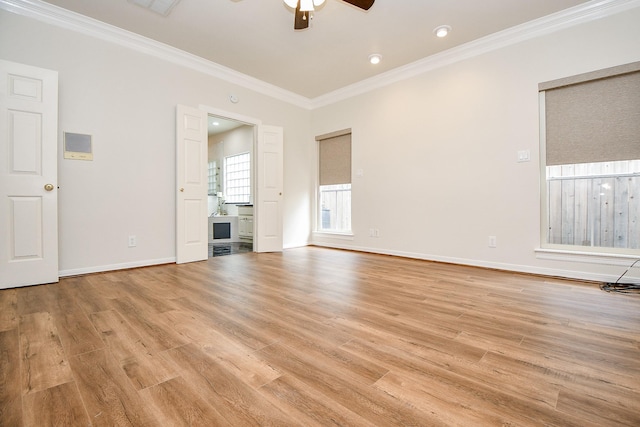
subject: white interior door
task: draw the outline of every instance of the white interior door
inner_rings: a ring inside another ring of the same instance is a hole
[[[57,180],[57,138],[58,72],[0,60],[0,288],[58,282]]]
[[[274,126],[258,126],[258,139],[256,161],[256,172],[257,200],[255,217],[256,221],[256,231],[254,238],[256,252],[279,252],[283,250],[282,204],[283,192],[283,128]]]
[[[208,185],[207,176],[208,143],[207,128],[207,115],[204,111],[178,104],[176,123],[177,143],[176,157],[177,161],[176,168],[177,209],[176,214],[176,263],[184,263],[203,260],[208,258],[208,246],[207,189]]]

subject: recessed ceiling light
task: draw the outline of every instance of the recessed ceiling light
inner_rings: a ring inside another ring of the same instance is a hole
[[[452,29],[450,26],[446,25],[442,25],[437,27],[434,29],[434,34],[438,37],[443,38],[441,37],[446,37],[451,30]]]
[[[382,56],[379,54],[372,54],[368,57],[370,63],[376,65],[374,64],[378,64],[381,62]]]
[[[219,126],[219,122],[214,122],[216,121],[212,122],[212,125],[215,126]]]

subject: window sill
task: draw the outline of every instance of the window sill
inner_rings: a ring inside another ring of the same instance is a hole
[[[581,262],[585,263],[613,265],[618,266],[628,266],[635,260],[640,259],[640,254],[636,255],[612,253],[591,252],[562,249],[535,248],[536,258],[560,261]]]

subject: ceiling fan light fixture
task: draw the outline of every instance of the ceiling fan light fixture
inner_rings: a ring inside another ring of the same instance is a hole
[[[450,26],[446,25],[443,25],[439,26],[434,29],[434,33],[437,37],[442,38],[447,36],[452,29]]]
[[[382,56],[383,55],[377,54],[370,54],[368,58],[370,63],[374,65],[378,64],[381,62]]]
[[[322,5],[323,4],[325,0],[313,0],[313,5],[317,7]]]
[[[284,0],[284,3],[289,7],[295,9],[298,3],[298,0]]]
[[[314,9],[313,0],[300,0],[300,11],[305,12],[309,12],[314,11]]]

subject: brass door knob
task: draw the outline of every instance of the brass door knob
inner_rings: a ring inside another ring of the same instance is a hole
[[[180,188],[180,192],[184,192],[184,188]]]
[[[43,186],[46,191],[52,191],[54,189],[54,185],[52,184],[47,184]]]

